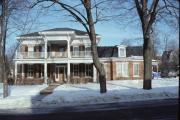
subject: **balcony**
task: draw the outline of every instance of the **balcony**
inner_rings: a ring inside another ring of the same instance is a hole
[[[48,57],[51,58],[66,58],[67,56],[67,52],[65,51],[63,52],[48,52]]]
[[[44,52],[17,52],[16,57],[16,58],[21,59],[40,59],[44,58]]]
[[[91,57],[92,55],[91,56],[91,51],[72,51],[71,53],[71,57],[76,58],[80,58]]]
[[[18,59],[44,59],[45,53],[43,52],[17,52],[16,57]],[[91,53],[91,51],[72,51],[71,53],[71,57],[74,58],[87,58],[92,56]],[[68,55],[67,51],[63,51],[65,52],[47,52],[47,58],[53,58],[51,59],[56,58],[67,58],[68,56]]]

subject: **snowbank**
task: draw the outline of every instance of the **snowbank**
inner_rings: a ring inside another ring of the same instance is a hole
[[[99,84],[97,83],[79,84],[67,84],[61,85],[55,89],[53,93],[49,95],[45,96],[43,96],[39,95],[39,91],[46,87],[46,85],[32,86],[15,86],[11,87],[10,92],[10,96],[4,99],[0,99],[0,109],[5,109],[26,108],[47,107],[55,107],[76,105],[89,104],[107,103],[118,102],[132,101],[145,100],[155,99],[174,98],[178,98],[178,89],[179,83],[178,78],[164,79],[153,79],[152,84],[152,88],[154,89],[148,90],[143,90],[142,88],[143,84],[143,80],[121,80],[107,81],[107,86],[108,92],[104,94],[100,94],[99,91]]]
[[[142,88],[143,84],[143,80],[123,80],[111,81],[107,81],[107,86],[108,92],[105,94],[100,94],[99,91],[99,84],[91,83],[86,84],[70,85],[72,84],[64,85],[60,86],[54,90],[53,94],[50,95],[42,99],[42,103],[43,102],[49,105],[53,105],[54,103],[55,107],[57,104],[61,106],[71,105],[88,104],[103,103],[116,102],[135,101],[140,100],[159,99],[170,98],[174,98],[178,97],[178,79],[155,79],[152,81],[152,85],[153,89],[149,90],[143,90]]]
[[[22,85],[20,86],[9,86],[9,96],[6,98],[2,98],[1,96],[0,101],[0,109],[9,109],[18,108],[31,107],[32,105],[32,99],[34,96],[38,96],[40,91],[41,90],[47,87],[47,85],[26,85],[22,86]]]

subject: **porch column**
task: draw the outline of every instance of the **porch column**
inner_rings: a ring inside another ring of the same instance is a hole
[[[21,77],[22,75],[22,79],[24,79],[24,64],[20,65],[22,66],[21,71],[22,69]]]
[[[47,59],[47,41],[45,37],[44,39],[44,43],[45,41],[44,48],[44,58]]]
[[[14,72],[15,84],[17,83],[17,62],[15,62],[15,67]]]
[[[45,61],[44,66],[44,83],[47,84],[47,63]]]
[[[47,84],[47,40],[48,39],[44,38],[45,43],[44,48],[44,83]]]
[[[70,39],[68,39],[67,42],[67,53],[69,59],[71,57],[70,46]]]
[[[94,65],[93,66],[93,82],[97,82],[97,71]]]
[[[67,80],[69,84],[70,81],[70,64],[68,60],[67,67]]]

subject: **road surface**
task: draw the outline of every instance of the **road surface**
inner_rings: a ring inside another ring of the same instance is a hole
[[[143,101],[131,102],[117,103],[113,103],[94,105],[84,105],[71,107],[51,108],[42,108],[32,109],[33,113],[34,114],[10,114],[13,112],[8,110],[6,111],[1,111],[0,109],[0,120],[97,120],[124,120],[128,119],[129,120],[178,120],[178,114],[179,110],[178,107],[178,99],[165,99],[163,100],[159,100]],[[22,110],[26,112],[27,109]]]

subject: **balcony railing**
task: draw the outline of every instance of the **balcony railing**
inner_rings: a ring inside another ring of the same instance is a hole
[[[44,58],[44,52],[17,52],[16,58],[23,59],[40,59]]]
[[[66,58],[67,56],[67,52],[66,51],[64,52],[48,52],[48,57],[51,58]]]
[[[43,59],[45,54],[44,52],[17,52],[16,57],[18,59]],[[91,56],[91,51],[72,51],[71,53],[71,57],[76,58],[80,58],[91,57],[92,55]],[[68,55],[67,51],[63,52],[47,52],[47,58],[67,58],[68,56]]]
[[[92,55],[91,56],[91,51],[72,51],[71,53],[71,57],[78,57],[76,58],[81,57],[91,57]]]

